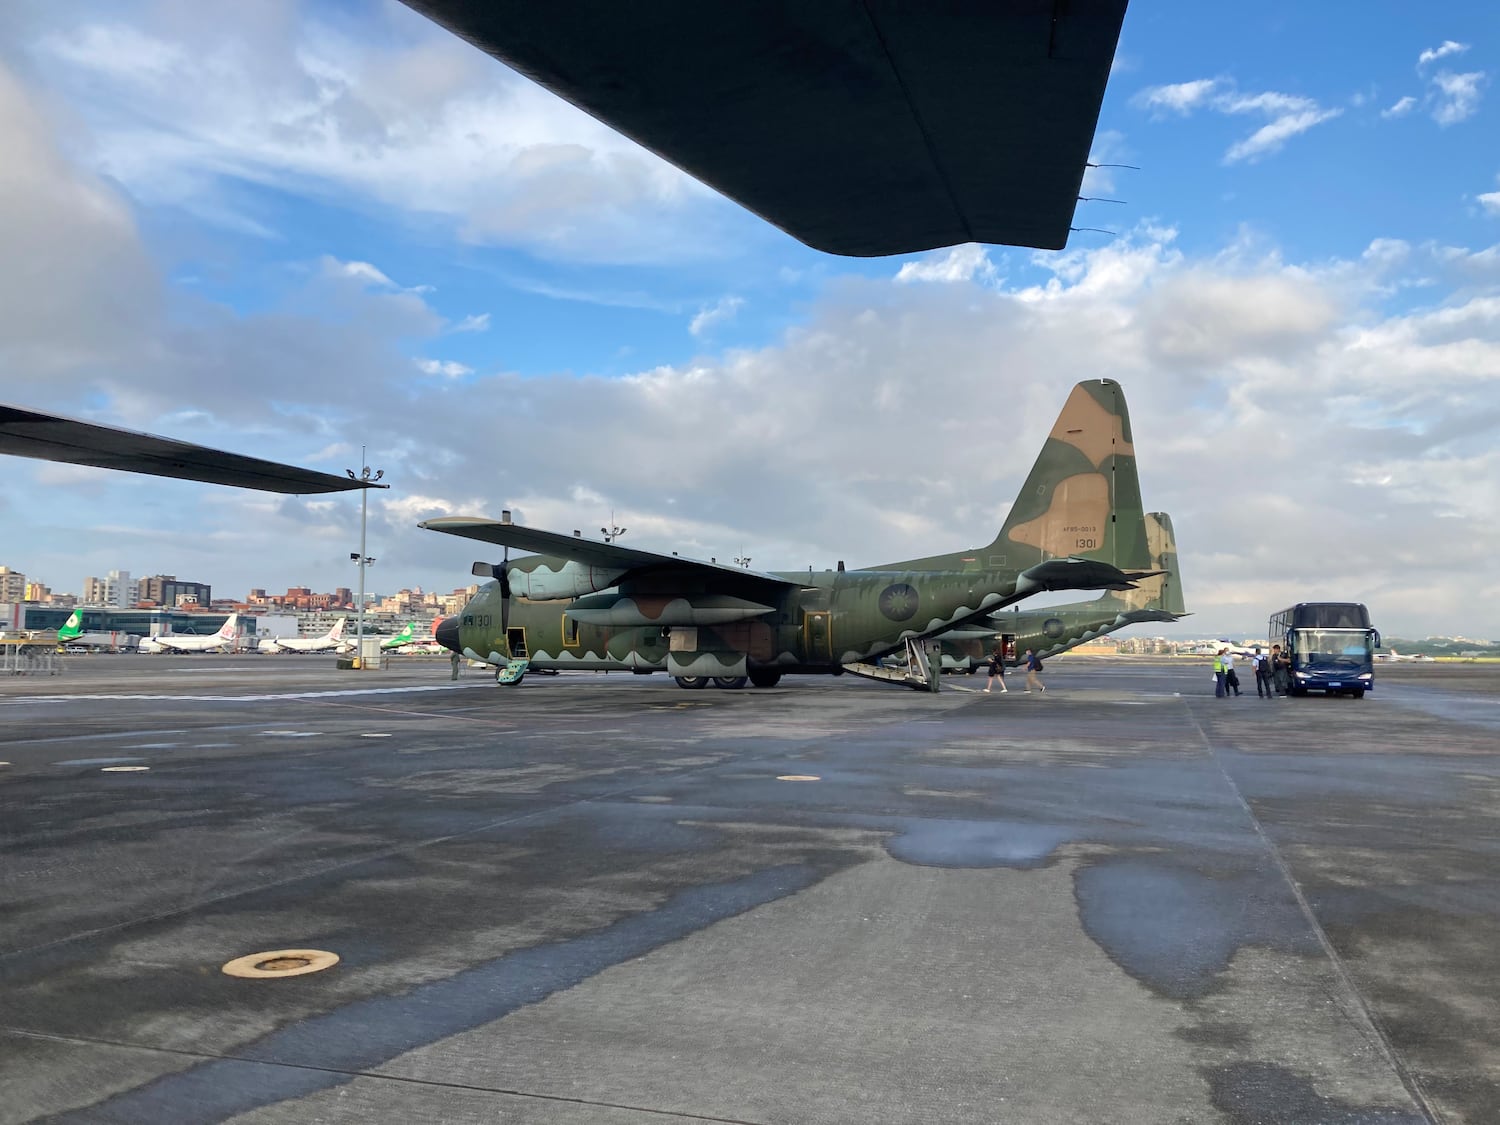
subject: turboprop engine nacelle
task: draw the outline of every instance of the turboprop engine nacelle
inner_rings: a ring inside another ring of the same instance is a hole
[[[533,601],[572,600],[581,596],[609,589],[625,571],[618,569],[605,569],[577,562],[550,558],[524,558],[508,564],[475,563],[472,571],[476,576],[500,579],[502,568],[507,578],[511,594]]]

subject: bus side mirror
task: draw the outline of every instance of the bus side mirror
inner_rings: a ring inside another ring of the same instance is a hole
[[[1380,635],[1378,630],[1372,630],[1372,644],[1374,648],[1378,648],[1383,647]]]

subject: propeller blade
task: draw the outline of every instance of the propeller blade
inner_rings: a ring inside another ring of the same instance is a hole
[[[508,652],[509,650],[509,628],[508,624],[511,599],[511,589],[508,576],[508,557],[509,549],[506,545],[498,577],[502,597],[500,617],[501,615],[502,634],[505,638]]]

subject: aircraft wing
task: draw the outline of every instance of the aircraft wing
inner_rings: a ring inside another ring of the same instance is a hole
[[[551,532],[502,521],[467,517],[445,517],[421,522],[421,528],[481,541],[526,552],[558,557],[607,570],[673,570],[736,580],[772,584],[779,587],[794,588],[799,585],[775,574],[753,571],[733,565],[660,554],[555,532]]]
[[[1067,239],[1128,0],[995,0],[961,3],[875,3],[870,0],[654,0],[650,3],[586,0],[563,4],[516,0],[405,0],[406,4],[819,251],[873,257],[977,241],[1061,250]]]
[[[82,421],[39,411],[0,404],[0,454],[4,454],[289,494],[324,493],[370,487],[386,488],[390,486],[306,469],[129,430]]]

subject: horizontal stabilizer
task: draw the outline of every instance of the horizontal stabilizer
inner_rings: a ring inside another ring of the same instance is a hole
[[[1092,589],[1123,590],[1133,589],[1134,585],[1126,573],[1108,563],[1087,559],[1070,558],[1050,560],[1040,563],[1022,572],[1017,590],[1033,593],[1039,590],[1088,590]]]

